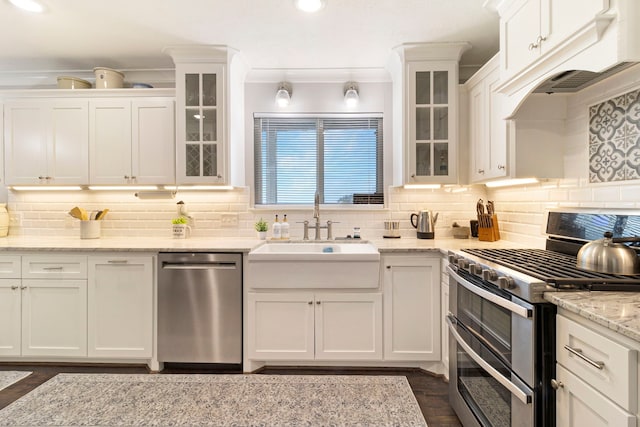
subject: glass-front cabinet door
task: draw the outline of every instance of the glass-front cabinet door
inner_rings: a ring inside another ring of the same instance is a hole
[[[457,127],[457,63],[453,62],[408,62],[407,67],[408,76],[407,95],[408,152],[407,183],[452,183],[457,181],[456,161]]]
[[[177,70],[176,85],[178,101],[177,130],[178,183],[224,183],[226,177],[224,167],[225,163],[224,142],[225,138],[223,117],[224,111],[224,64],[207,64],[180,67],[182,72]]]

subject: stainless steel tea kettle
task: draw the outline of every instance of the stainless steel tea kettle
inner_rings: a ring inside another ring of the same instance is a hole
[[[582,246],[577,255],[577,267],[582,269],[604,273],[626,275],[631,275],[640,274],[640,261],[635,250],[621,243],[624,242],[640,242],[640,237],[631,237],[613,238],[612,232],[604,232],[604,238],[592,241]]]
[[[422,210],[417,214],[411,214],[410,219],[412,226],[417,229],[417,238],[422,239],[434,239],[434,234],[435,226],[438,216],[438,212],[434,215],[431,211],[427,210]]]

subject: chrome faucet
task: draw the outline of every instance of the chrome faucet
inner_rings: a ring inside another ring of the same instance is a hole
[[[313,217],[316,223],[311,226],[315,229],[315,240],[321,240],[321,229],[327,229],[327,240],[333,240],[332,231],[332,221],[327,221],[326,225],[320,225],[320,194],[316,191],[314,198],[314,204]],[[304,235],[303,240],[308,240],[309,221],[306,220],[303,222],[304,226]]]

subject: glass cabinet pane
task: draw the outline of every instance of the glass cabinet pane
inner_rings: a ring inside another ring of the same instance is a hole
[[[441,176],[445,176],[449,174],[448,155],[448,143],[434,143],[434,175]]]
[[[434,129],[434,140],[444,140],[448,139],[448,107],[434,107],[434,121],[433,125]]]
[[[428,107],[424,108],[417,107],[416,110],[416,140],[431,140],[431,108]]]
[[[203,110],[203,141],[217,141],[217,126],[216,115],[217,111],[214,109]]]
[[[416,143],[416,176],[431,176],[431,143]]]
[[[217,106],[216,91],[216,74],[202,74],[202,106]]]
[[[186,144],[185,148],[186,160],[186,176],[200,176],[200,144]]]
[[[434,104],[448,104],[448,71],[434,71]]]
[[[200,106],[199,92],[200,94],[199,81],[199,74],[185,74],[185,106]]]
[[[199,109],[191,108],[187,108],[185,112],[186,133],[185,138],[186,141],[200,141],[200,130]]]
[[[217,166],[217,144],[203,144],[203,176],[212,176],[214,177],[218,175]]]
[[[431,104],[430,87],[430,78],[431,72],[416,72],[416,104]]]

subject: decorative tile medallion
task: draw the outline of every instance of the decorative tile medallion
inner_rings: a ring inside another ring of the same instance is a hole
[[[640,89],[639,89],[589,107],[589,179],[590,183],[610,182],[640,179]]]

